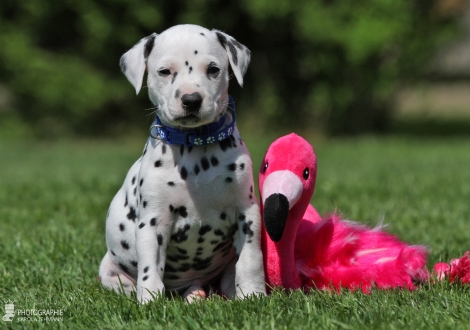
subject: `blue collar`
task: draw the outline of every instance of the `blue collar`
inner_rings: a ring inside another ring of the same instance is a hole
[[[223,127],[226,119],[227,114],[217,121],[194,129],[182,130],[166,126],[165,126],[157,116],[154,123],[150,129],[150,136],[155,139],[163,140],[170,144],[175,144],[179,145],[192,146],[206,145],[215,143],[224,140],[233,134],[236,121],[235,105],[233,99],[229,94],[229,100],[228,109],[232,109],[232,122],[225,127]]]

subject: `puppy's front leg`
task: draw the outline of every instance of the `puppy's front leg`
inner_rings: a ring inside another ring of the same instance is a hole
[[[235,289],[237,297],[242,298],[254,294],[259,294],[266,295],[265,279],[263,265],[263,258],[260,244],[261,232],[261,219],[259,207],[257,203],[251,204],[247,208],[241,208],[238,216],[239,224],[239,229],[236,234],[235,247],[239,256],[238,260],[235,267],[236,271],[235,276]],[[238,250],[241,246],[241,251]]]
[[[148,217],[141,220],[136,229],[136,245],[138,261],[137,296],[138,301],[145,303],[152,301],[155,295],[162,294],[164,291],[163,277],[166,258],[166,252],[171,230],[170,223],[156,217]]]

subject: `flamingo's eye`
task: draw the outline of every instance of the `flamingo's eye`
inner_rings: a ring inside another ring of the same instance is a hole
[[[265,173],[268,167],[268,161],[266,161],[264,165],[263,172],[264,173]]]
[[[309,177],[309,169],[307,168],[305,168],[303,174],[304,181],[305,179],[306,181]]]

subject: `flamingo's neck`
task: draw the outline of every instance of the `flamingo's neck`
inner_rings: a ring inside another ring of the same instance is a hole
[[[273,242],[264,229],[262,232],[263,234],[262,239],[263,249],[265,252],[265,258],[264,262],[265,266],[266,280],[269,286],[274,287],[282,287],[288,289],[296,289],[301,287],[301,280],[298,273],[295,261],[294,252],[297,230],[303,214],[299,208],[295,207],[290,210],[282,238],[279,242]]]

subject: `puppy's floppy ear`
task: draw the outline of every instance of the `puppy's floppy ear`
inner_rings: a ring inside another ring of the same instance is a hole
[[[248,67],[251,57],[251,53],[249,49],[245,46],[240,43],[232,37],[220,31],[214,29],[212,32],[214,32],[222,46],[224,47],[227,52],[230,64],[237,80],[241,87],[243,85],[243,77]]]
[[[136,89],[136,94],[138,94],[141,88],[143,79],[144,73],[146,69],[147,59],[151,52],[153,48],[154,42],[158,34],[154,33],[149,36],[143,38],[120,58],[120,66],[122,71],[125,75],[129,81]]]

